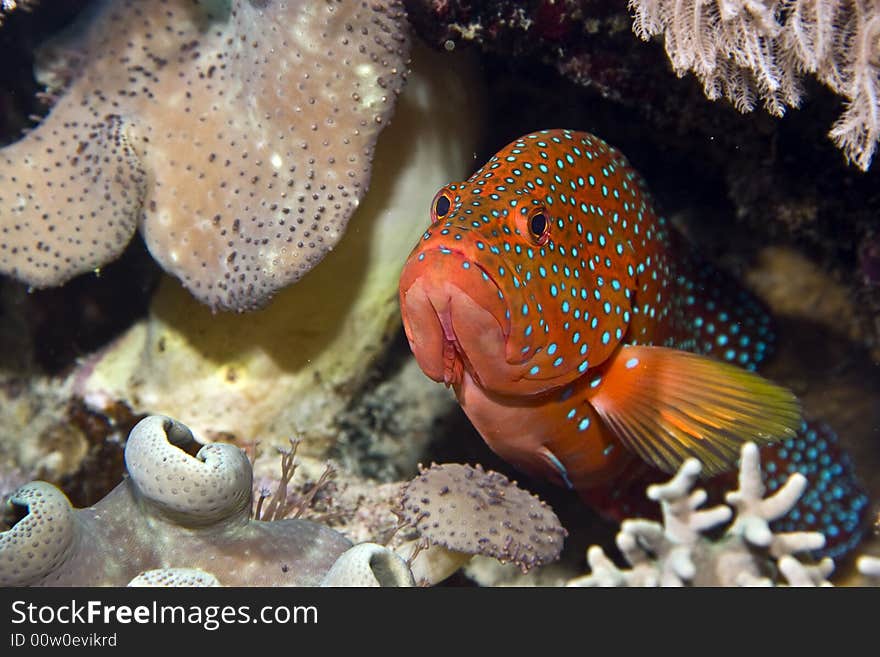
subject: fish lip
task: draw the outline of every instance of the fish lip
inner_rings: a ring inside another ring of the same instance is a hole
[[[503,323],[498,322],[502,329],[502,335],[505,341],[509,339],[511,330],[511,313],[507,298],[491,273],[477,261],[461,250],[446,246],[435,246],[418,252],[427,254],[438,252],[446,255],[453,254],[462,258],[476,267],[495,288],[508,312],[505,317]],[[451,316],[444,317],[434,308],[435,313],[443,329],[445,339],[453,343],[457,352],[474,373],[476,379],[479,380],[476,370],[472,367],[463,349],[461,349],[451,321]],[[523,365],[534,359],[536,351],[523,360],[512,361],[508,360],[508,364],[515,365]],[[449,331],[454,337],[450,340],[444,318],[449,320]]]
[[[458,386],[461,382],[464,370],[471,366],[457,336],[452,319],[452,309],[448,306],[442,310],[438,308],[434,298],[428,296],[427,300],[442,331],[443,346],[442,350],[443,368],[442,380],[436,379],[448,386]]]
[[[427,299],[441,330],[444,347],[444,363],[442,378],[437,381],[456,388],[461,382],[462,372],[470,371],[474,379],[482,385],[482,380],[459,340],[452,321],[451,308],[438,310],[435,300],[429,295]],[[508,340],[511,328],[510,309],[506,298],[496,280],[488,270],[464,251],[444,245],[438,245],[416,251],[411,255],[405,267],[409,266],[410,260],[418,255],[453,255],[468,263],[482,274],[485,281],[490,281],[506,313],[503,319],[486,309],[496,321],[503,340]],[[406,287],[401,287],[401,294],[405,294],[416,285],[421,276],[416,275],[407,282]],[[450,281],[463,294],[470,297],[467,290]],[[401,275],[406,276],[405,270]]]
[[[508,304],[502,291],[492,274],[477,261],[464,252],[458,249],[445,246],[437,246],[420,251],[421,254],[436,253],[441,253],[445,255],[453,254],[459,256],[472,265],[476,267],[495,288],[505,307],[509,310]],[[509,317],[506,316],[502,325],[502,333],[505,340],[509,337],[511,321]]]
[[[441,312],[434,306],[433,302],[429,300],[443,332],[443,357],[444,361],[443,382],[447,387],[459,385],[464,371],[471,366],[454,330],[451,308]]]

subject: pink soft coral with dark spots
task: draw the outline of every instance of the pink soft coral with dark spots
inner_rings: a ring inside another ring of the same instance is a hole
[[[116,258],[139,227],[153,256],[200,300],[215,308],[247,310],[264,304],[277,290],[299,279],[334,247],[367,189],[375,140],[388,120],[404,80],[409,50],[405,15],[398,0],[297,2],[236,0],[231,3],[127,0],[100,3],[73,30],[43,51],[43,80],[58,100],[45,120],[18,142],[0,150],[0,270],[37,287],[54,286]]]

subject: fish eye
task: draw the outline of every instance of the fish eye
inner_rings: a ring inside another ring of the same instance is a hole
[[[444,217],[448,212],[451,206],[451,202],[444,194],[436,201],[435,206],[435,212],[438,217]]]
[[[537,244],[542,245],[546,243],[549,237],[550,222],[545,210],[542,206],[533,210],[529,216],[527,222],[527,226],[530,237],[535,240]]]
[[[442,188],[435,196],[432,202],[431,211],[431,217],[432,223],[436,224],[448,214],[452,206],[452,201],[451,196],[447,188]]]
[[[534,237],[539,238],[543,235],[547,223],[545,214],[541,212],[534,215],[530,218],[529,225],[530,232]]]

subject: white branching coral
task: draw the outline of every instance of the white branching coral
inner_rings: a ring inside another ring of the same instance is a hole
[[[811,74],[847,100],[846,109],[828,134],[849,160],[863,170],[868,169],[880,135],[880,3],[876,0],[628,0],[634,14],[633,30],[643,39],[664,35],[666,50],[675,71],[680,77],[691,70],[703,84],[706,95],[713,100],[725,96],[742,112],[752,111],[760,98],[770,114],[781,116],[788,107],[798,107],[802,96],[801,81],[802,74]]]
[[[797,472],[772,496],[765,498],[757,445],[748,443],[742,448],[738,489],[725,495],[728,506],[721,505],[700,510],[707,497],[703,489],[693,489],[702,468],[696,459],[686,461],[669,483],[648,487],[648,497],[661,503],[663,523],[634,518],[623,522],[616,543],[631,569],[620,569],[599,546],[591,546],[587,553],[591,574],[571,580],[569,586],[769,586],[776,584],[779,574],[790,586],[812,586],[829,585],[827,579],[835,566],[829,557],[815,563],[802,562],[793,555],[824,547],[825,537],[817,532],[772,533],[769,524],[792,509],[804,491],[806,479]],[[705,534],[731,520],[735,510],[735,519],[718,540],[711,540]]]

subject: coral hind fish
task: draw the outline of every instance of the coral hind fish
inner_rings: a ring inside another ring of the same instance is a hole
[[[453,388],[464,411],[493,451],[522,470],[576,490],[587,500],[594,500],[644,467],[671,473],[688,457],[697,457],[710,477],[731,470],[743,442],[794,444],[807,430],[796,397],[788,390],[754,373],[772,349],[773,336],[768,315],[754,298],[717,270],[701,262],[655,210],[643,181],[619,152],[594,135],[566,130],[549,130],[527,135],[506,146],[466,181],[443,186],[431,203],[431,224],[405,264],[400,279],[400,302],[405,331],[418,363],[428,376]]]

